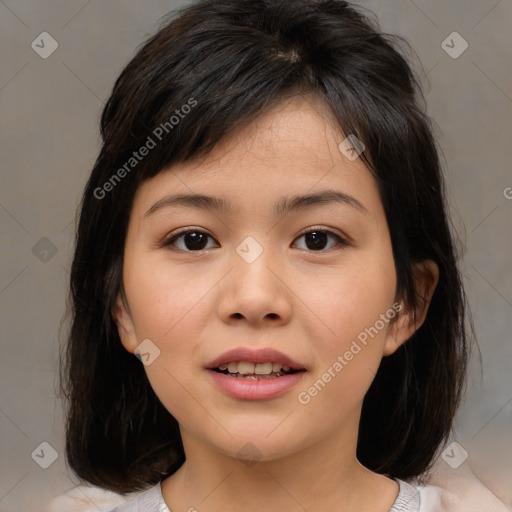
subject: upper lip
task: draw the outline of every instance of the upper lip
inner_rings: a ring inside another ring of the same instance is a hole
[[[303,365],[295,361],[281,352],[271,348],[264,348],[256,349],[244,347],[238,347],[225,352],[208,363],[206,367],[209,369],[214,369],[224,364],[227,364],[231,362],[240,362],[242,361],[251,362],[255,364],[269,362],[288,366],[294,370],[300,370],[305,369]]]

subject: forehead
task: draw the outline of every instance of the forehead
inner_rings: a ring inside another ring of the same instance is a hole
[[[249,204],[275,202],[272,198],[312,193],[317,189],[333,188],[357,198],[372,211],[371,203],[379,200],[376,184],[373,177],[360,158],[352,161],[342,155],[339,146],[345,137],[328,107],[322,100],[312,95],[297,95],[283,101],[274,108],[262,114],[254,121],[231,132],[207,154],[187,161],[172,165],[141,185],[136,197],[136,202],[148,207],[171,192],[195,193],[199,192],[220,197],[231,197],[235,202]]]
[[[297,95],[284,100],[271,110],[265,112],[248,125],[240,127],[227,136],[207,155],[198,159],[201,168],[206,171],[209,167],[229,165],[236,168],[240,166],[240,157],[255,163],[263,160],[266,164],[279,163],[283,167],[289,167],[293,164],[295,168],[318,166],[332,166],[333,159],[339,159],[338,145],[344,138],[336,120],[326,104],[313,94]]]

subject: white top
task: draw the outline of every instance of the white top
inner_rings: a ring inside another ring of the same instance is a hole
[[[442,512],[446,511],[441,502],[441,497],[440,488],[433,486],[415,486],[399,479],[395,479],[399,485],[399,493],[394,503],[389,512]],[[160,483],[147,490],[142,492],[133,499],[115,508],[110,512],[171,512],[164,502]]]

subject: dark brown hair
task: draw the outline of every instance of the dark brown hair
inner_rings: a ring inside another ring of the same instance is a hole
[[[384,358],[363,403],[357,452],[361,464],[376,472],[406,479],[420,475],[428,469],[438,448],[447,438],[463,392],[468,353],[465,321],[468,312],[447,215],[443,178],[431,124],[424,111],[420,87],[400,47],[402,40],[382,33],[370,16],[347,2],[332,0],[201,0],[180,11],[143,45],[119,76],[101,117],[102,147],[86,187],[82,201],[70,281],[72,326],[62,364],[62,386],[67,402],[66,450],[68,463],[78,476],[93,484],[119,492],[142,490],[176,471],[185,459],[178,424],[154,394],[140,361],[123,348],[111,313],[117,295],[121,292],[124,243],[134,195],[140,183],[173,164],[208,152],[228,133],[252,121],[293,93],[315,93],[330,108],[344,134],[356,134],[366,147],[362,157],[377,181],[390,232],[397,275],[397,297],[416,310],[421,301],[414,288],[413,262],[432,258],[438,265],[441,274],[424,323],[408,341],[391,356]],[[165,125],[165,139],[136,163],[129,158]]]

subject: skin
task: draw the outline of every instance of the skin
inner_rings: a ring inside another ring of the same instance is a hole
[[[422,325],[438,279],[438,267],[429,260],[417,264],[417,287],[426,300],[414,323],[411,310],[404,306],[400,315],[386,325],[307,405],[299,403],[297,394],[308,389],[350,346],[359,333],[371,326],[396,302],[396,275],[388,226],[376,183],[360,158],[350,162],[337,148],[344,137],[323,102],[311,95],[292,97],[219,143],[211,153],[202,158],[172,166],[141,185],[135,197],[126,240],[123,278],[127,304],[119,296],[114,313],[123,346],[131,353],[145,339],[151,339],[161,353],[145,370],[156,394],[179,423],[187,460],[177,472],[162,482],[163,497],[171,511],[306,511],[346,510],[362,512],[387,512],[399,494],[397,482],[364,468],[356,458],[357,435],[362,402],[383,357],[391,354]],[[299,385],[284,394],[268,400],[247,401],[230,398],[210,383],[204,366],[225,351],[240,346],[276,348],[308,368]],[[367,210],[366,214],[348,205],[332,202],[275,217],[273,204],[283,196],[310,194],[327,188],[354,196]],[[213,212],[191,207],[177,206],[159,209],[146,217],[147,210],[170,193],[200,193],[224,198],[232,203],[233,213]],[[210,234],[201,251],[193,251],[183,236],[167,247],[163,244],[181,227]],[[256,239],[264,252],[250,265],[235,250],[248,235]],[[302,231],[313,226],[334,232],[317,250]],[[257,448],[251,463],[243,459],[239,452],[249,442]],[[349,243],[341,246],[337,234]]]

